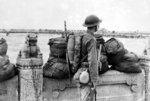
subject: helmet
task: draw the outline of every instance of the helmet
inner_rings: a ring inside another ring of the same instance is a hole
[[[95,15],[89,15],[85,20],[84,24],[82,25],[85,27],[91,27],[96,26],[103,21],[100,19]]]
[[[84,71],[80,74],[79,79],[80,83],[87,84],[89,81],[89,74],[87,70],[85,71]]]

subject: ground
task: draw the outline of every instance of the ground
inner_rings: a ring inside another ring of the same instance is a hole
[[[27,33],[15,34],[11,34],[10,32],[9,36],[6,36],[6,34],[0,33],[0,38],[5,38],[8,44],[8,48],[7,55],[8,55],[10,60],[12,63],[16,63],[16,59],[18,55],[20,49],[22,48],[25,41],[25,36],[26,38]],[[136,39],[126,38],[116,38],[119,39],[124,44],[125,48],[129,50],[130,51],[134,52],[138,54],[142,54],[143,51],[146,45],[147,41],[147,39],[138,39],[134,38]],[[61,35],[51,34],[39,34],[38,37],[38,46],[40,47],[41,51],[43,54],[44,63],[46,62],[49,56],[50,50],[49,52],[48,40],[51,38],[55,37],[59,37]],[[107,37],[108,38],[103,38],[106,40],[110,39]]]

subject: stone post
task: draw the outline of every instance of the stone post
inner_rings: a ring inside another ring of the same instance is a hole
[[[19,101],[43,101],[43,94],[42,96],[43,88],[43,71],[42,67],[43,63],[43,60],[38,58],[31,58],[23,59],[19,58],[21,59],[17,59],[17,64],[19,67]]]

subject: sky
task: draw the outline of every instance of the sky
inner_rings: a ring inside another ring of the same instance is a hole
[[[114,31],[112,30],[119,31],[141,31],[150,32],[150,0],[0,0],[0,29],[59,29],[63,30],[64,28],[64,21],[68,22],[67,23],[67,29],[86,29],[86,28],[82,26],[86,17],[92,14],[97,15],[101,20],[102,18],[102,22],[100,25],[101,28],[106,28],[107,30]]]

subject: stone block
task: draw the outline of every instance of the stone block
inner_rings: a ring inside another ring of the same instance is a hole
[[[18,57],[17,62],[16,64],[22,68],[23,66],[23,68],[26,67],[30,67],[34,68],[34,66],[37,67],[41,67],[43,64],[43,59],[37,58],[29,58],[25,59],[21,58],[19,58]]]
[[[144,72],[140,73],[134,73],[128,74],[119,72],[117,71],[111,70],[102,75],[100,75],[99,82],[98,86],[96,87],[97,93],[97,101],[144,101]],[[79,90],[76,83],[74,81],[70,82],[67,78],[67,80],[58,80],[50,78],[44,78],[44,86],[43,84],[44,89],[43,93],[44,99],[44,101],[79,101],[80,97],[79,94],[80,96]]]
[[[97,87],[97,97],[98,101],[140,101],[144,101],[145,93],[144,95],[145,82],[145,78],[144,80],[145,74],[144,76],[144,71],[141,73],[123,73],[113,70],[111,70],[102,75],[100,75],[99,81],[99,85]]]
[[[16,76],[6,81],[0,82],[0,101],[18,101],[18,76]]]
[[[43,74],[42,69],[22,69],[18,72],[20,72],[19,75],[20,79],[19,82],[20,86],[19,93],[20,91],[20,96],[19,100],[20,99],[19,101],[42,101],[43,97],[42,99],[43,85]]]
[[[44,87],[43,91],[44,101],[79,101],[79,92],[78,94],[79,89],[77,89],[77,86],[75,82],[72,82],[72,83],[68,80],[70,79],[59,80],[50,78],[46,78],[45,76],[44,81],[43,87]]]

